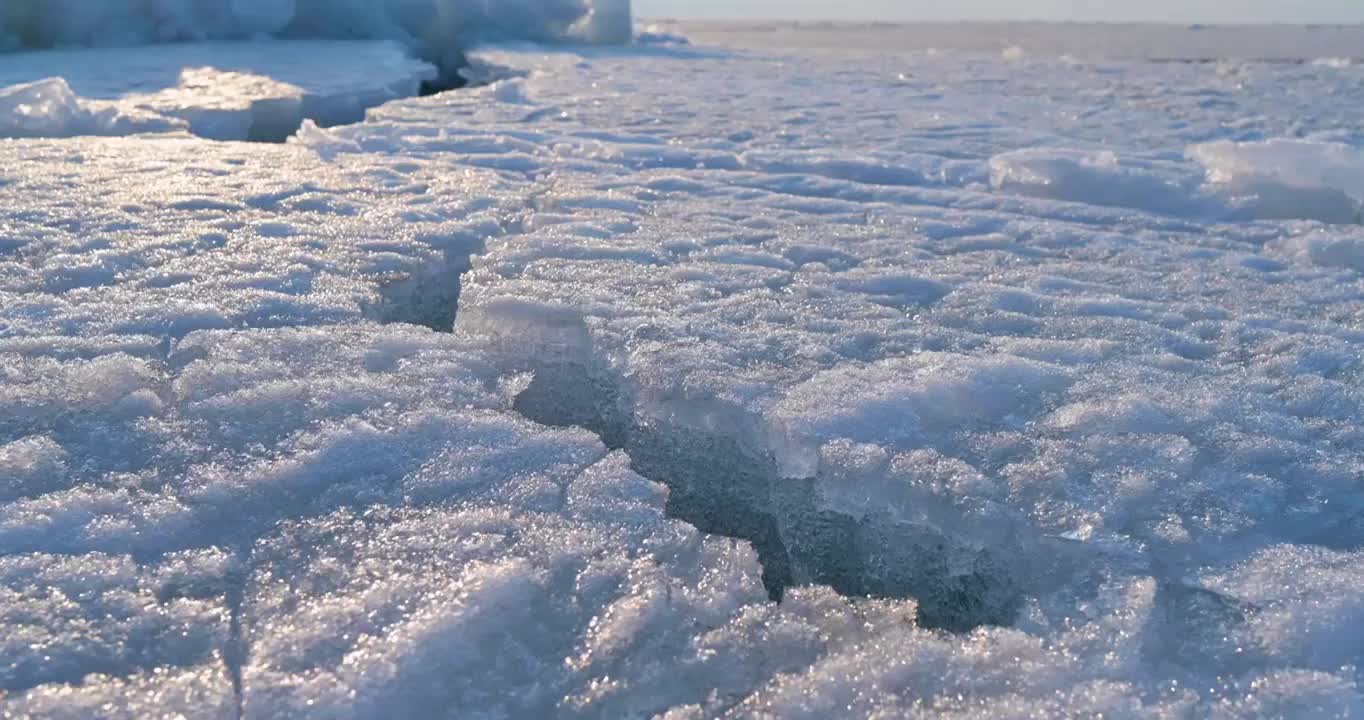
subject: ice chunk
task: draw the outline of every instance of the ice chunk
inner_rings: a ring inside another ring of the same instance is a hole
[[[634,42],[641,45],[680,46],[691,45],[690,40],[683,34],[666,25],[660,24],[650,24],[635,34]]]
[[[1352,234],[1346,235],[1319,231],[1288,238],[1278,244],[1278,248],[1285,256],[1311,265],[1340,268],[1364,272],[1364,237]]]
[[[0,89],[0,138],[22,138],[67,137],[81,135],[123,135],[147,132],[167,132],[185,127],[183,122],[130,108],[120,108],[108,103],[100,103],[78,97],[63,78],[48,78]]]
[[[1188,152],[1190,157],[1204,166],[1210,186],[1237,199],[1249,213],[1258,218],[1306,218],[1331,223],[1354,223],[1360,221],[1361,204],[1364,200],[1364,149],[1340,143],[1286,139],[1274,139],[1262,141],[1238,143],[1225,141],[1192,146]]]
[[[773,424],[782,437],[777,446],[786,449],[777,455],[784,475],[807,478],[813,468],[798,448],[804,443],[843,439],[909,448],[959,428],[992,425],[1006,428],[1024,423],[1041,411],[1040,401],[1049,393],[1056,393],[1068,385],[1067,375],[1061,369],[1016,357],[967,357],[950,354],[924,353],[910,357],[830,370],[793,389],[771,414]],[[830,397],[839,397],[838,403],[830,403]]]
[[[1358,666],[1364,659],[1364,650],[1356,640],[1332,631],[1338,622],[1354,624],[1364,621],[1364,595],[1353,580],[1364,567],[1364,552],[1340,552],[1318,547],[1274,546],[1260,551],[1240,565],[1223,572],[1210,573],[1202,580],[1206,585],[1236,598],[1254,609],[1244,624],[1235,628],[1238,639],[1254,652],[1267,653],[1283,659],[1292,658],[1296,666],[1329,672],[1342,666]]]
[[[446,0],[396,0],[389,2],[361,2],[330,0],[208,0],[204,2],[179,1],[148,3],[132,0],[9,0],[0,16],[0,51],[12,44],[25,48],[76,46],[96,47],[207,40],[245,39],[263,36],[382,39],[400,41],[439,66],[452,78],[464,61],[464,50],[475,41],[492,39],[545,41],[568,40],[622,44],[631,38],[632,24],[629,0],[539,0],[505,3],[450,2]]]
[[[990,180],[994,189],[1046,198],[1114,207],[1130,208],[1169,214],[1188,214],[1200,208],[1200,200],[1193,195],[1191,186],[1176,172],[1167,167],[1122,161],[1111,151],[1089,153],[1057,150],[1021,150],[994,156],[990,161]]]
[[[270,41],[79,50],[55,50],[8,55],[0,69],[0,85],[23,83],[0,92],[0,137],[66,137],[76,135],[114,135],[187,129],[195,135],[216,140],[284,141],[307,119],[326,126],[360,121],[367,109],[396,98],[417,96],[423,83],[436,78],[436,68],[410,57],[400,45],[390,42]],[[38,79],[56,73],[60,78]]]

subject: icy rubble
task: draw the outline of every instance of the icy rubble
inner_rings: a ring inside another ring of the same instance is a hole
[[[1354,226],[1238,215],[1184,148],[1219,139],[1250,144],[1296,132],[1348,146],[1325,129],[1358,110],[1347,84],[1305,120],[1282,97],[1284,83],[1330,86],[1335,68],[1200,68],[1120,63],[1101,72],[1045,61],[821,54],[781,61],[696,47],[648,47],[634,54],[593,50],[493,55],[525,75],[465,93],[387,104],[359,126],[310,130],[288,145],[246,148],[191,139],[84,139],[0,144],[0,572],[1,713],[272,717],[1071,717],[1352,717],[1364,715],[1359,674],[1364,453],[1359,378],[1363,310]],[[1030,91],[1041,85],[1090,122],[1037,121]],[[1150,186],[1196,202],[1143,207]],[[1105,156],[1098,148],[1110,133],[1131,143]]]

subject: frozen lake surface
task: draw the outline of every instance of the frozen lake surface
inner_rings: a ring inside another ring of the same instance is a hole
[[[961,51],[993,54],[1009,47],[1048,57],[1068,56],[1096,60],[1211,61],[1221,60],[1310,61],[1320,58],[1364,59],[1364,25],[1183,25],[1127,23],[962,22],[889,23],[744,21],[658,21],[656,29],[678,33],[695,42],[736,47],[819,48],[893,51]]]
[[[492,46],[477,53],[488,84],[429,97],[381,101],[327,129],[308,121],[285,143],[226,142],[193,128],[204,112],[227,105],[248,128],[260,98],[363,97],[432,69],[385,45],[258,43],[0,55],[0,243],[0,714],[9,717],[829,718],[834,717],[1364,717],[1364,356],[1364,67],[1349,61],[1351,29],[1149,29],[1152,39],[1096,27],[811,28],[663,24],[632,48]],[[109,69],[138,63],[158,88],[126,88]],[[257,80],[186,85],[183,72],[201,67]],[[341,56],[391,58],[393,72],[368,72]]]

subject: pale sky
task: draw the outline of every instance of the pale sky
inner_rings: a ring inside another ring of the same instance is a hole
[[[800,19],[913,20],[1028,20],[1207,22],[1330,22],[1343,23],[1364,22],[1364,0],[634,0],[636,14],[642,17]]]

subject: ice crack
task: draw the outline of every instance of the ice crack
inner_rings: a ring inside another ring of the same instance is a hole
[[[705,532],[751,542],[762,566],[762,579],[770,598],[778,602],[793,585],[824,584],[849,597],[914,598],[919,602],[919,621],[923,626],[958,631],[1011,622],[1021,597],[1013,568],[1006,567],[1007,552],[974,552],[940,530],[873,517],[858,518],[816,506],[813,482],[781,477],[771,453],[744,446],[732,433],[708,431],[641,419],[634,415],[621,384],[580,364],[559,362],[537,367],[534,380],[516,399],[513,408],[530,419],[551,426],[579,426],[598,434],[609,447],[626,451],[636,472],[671,489],[665,513]],[[962,556],[972,556],[972,564],[963,569]]]

